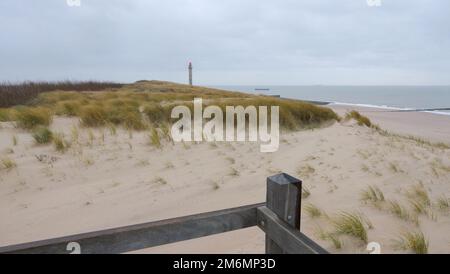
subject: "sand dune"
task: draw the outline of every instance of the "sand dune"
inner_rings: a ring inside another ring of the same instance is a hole
[[[310,195],[303,200],[303,207],[312,205],[320,209],[323,215],[314,218],[303,208],[301,230],[332,253],[366,253],[366,245],[354,237],[340,236],[342,246],[339,250],[324,234],[334,230],[333,220],[340,211],[359,212],[365,215],[374,226],[368,230],[368,240],[379,242],[384,253],[407,252],[396,248],[394,241],[402,231],[421,230],[429,241],[429,253],[450,253],[450,213],[448,208],[438,208],[437,201],[443,197],[450,198],[450,150],[398,136],[382,135],[372,129],[349,123],[338,123],[326,128],[282,134],[279,152],[267,154],[259,153],[259,143],[205,143],[173,144],[166,142],[161,150],[148,145],[148,132],[130,132],[119,129],[115,135],[107,129],[86,129],[79,127],[77,119],[59,117],[54,120],[52,131],[62,132],[73,145],[64,153],[56,152],[52,145],[36,146],[29,132],[17,129],[8,123],[0,123],[0,158],[15,161],[16,167],[0,169],[0,246],[108,228],[261,202],[265,200],[265,178],[281,171],[302,179]],[[137,252],[191,252],[260,253],[264,252],[264,235],[256,227],[244,230],[153,248]],[[381,127],[404,134],[415,134],[438,141],[449,140],[449,118],[424,113],[380,114],[375,113],[370,117]],[[389,211],[389,201],[397,201],[415,215],[410,203],[415,188],[424,189],[432,204],[416,218],[402,219]],[[383,193],[386,201],[378,203],[361,200],[361,193],[369,186],[377,186]],[[18,141],[13,145],[13,135]]]

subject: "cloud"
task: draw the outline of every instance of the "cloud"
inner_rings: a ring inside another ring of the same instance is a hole
[[[81,0],[81,7],[69,7],[64,0],[35,1],[19,0],[3,0],[0,4],[0,31],[3,37],[0,46],[0,80],[17,80],[98,79],[122,81],[132,81],[140,79],[161,79],[185,83],[187,61],[193,60],[196,83],[205,85],[222,84],[449,84],[450,52],[449,19],[450,2],[446,0],[423,1],[419,0],[382,0],[382,7],[369,7],[365,0],[286,0],[282,1],[256,0],[237,1],[191,0],[152,1],[144,0]]]

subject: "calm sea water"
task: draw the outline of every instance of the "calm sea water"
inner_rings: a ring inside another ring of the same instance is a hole
[[[412,109],[450,108],[450,86],[217,86],[215,87],[230,90],[271,95],[279,95],[286,98],[319,101],[323,101],[335,103],[387,108]],[[433,113],[450,115],[450,111],[437,111]],[[268,91],[254,90],[256,89],[269,89]]]

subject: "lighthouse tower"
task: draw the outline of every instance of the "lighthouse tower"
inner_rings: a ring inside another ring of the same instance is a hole
[[[193,63],[189,62],[188,71],[189,69],[189,85],[191,86],[193,85],[192,78],[192,64]]]

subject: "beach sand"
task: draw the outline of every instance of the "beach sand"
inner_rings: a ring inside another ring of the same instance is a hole
[[[327,215],[312,219],[302,207],[301,231],[333,253],[367,253],[365,243],[348,236],[341,236],[342,248],[336,249],[332,242],[321,237],[321,232],[333,232],[332,220],[338,212],[345,211],[362,213],[373,223],[373,228],[368,230],[368,240],[381,243],[381,253],[404,253],[409,251],[397,250],[394,240],[404,231],[422,230],[428,240],[430,253],[450,253],[450,209],[439,209],[434,205],[440,197],[450,198],[450,150],[398,136],[383,135],[372,129],[349,122],[337,123],[325,128],[282,134],[279,151],[272,153],[260,153],[258,143],[205,143],[173,144],[166,142],[161,150],[148,145],[148,132],[128,132],[119,128],[114,136],[108,129],[86,129],[79,127],[77,119],[56,117],[52,126],[54,132],[63,132],[72,145],[65,153],[56,152],[52,145],[37,146],[29,132],[14,128],[10,123],[0,123],[0,158],[13,160],[17,165],[9,170],[0,169],[0,246],[26,242],[216,210],[261,202],[265,200],[266,177],[283,171],[301,179],[311,195],[303,199],[303,206],[311,204],[321,209]],[[135,253],[264,253],[264,235],[257,227],[138,251]],[[450,117],[423,113],[364,112],[374,123],[391,132],[418,136],[432,141],[441,142],[450,140]],[[410,193],[414,187],[421,186],[428,194],[432,204],[429,208],[429,214],[419,214],[417,223],[410,220],[403,220],[391,213],[384,204],[376,206],[370,203],[361,201],[361,193],[369,186],[377,186],[382,190],[387,200],[395,200],[409,208]],[[344,114],[346,106],[332,106],[337,111]],[[12,143],[13,136],[17,137],[17,146]]]

